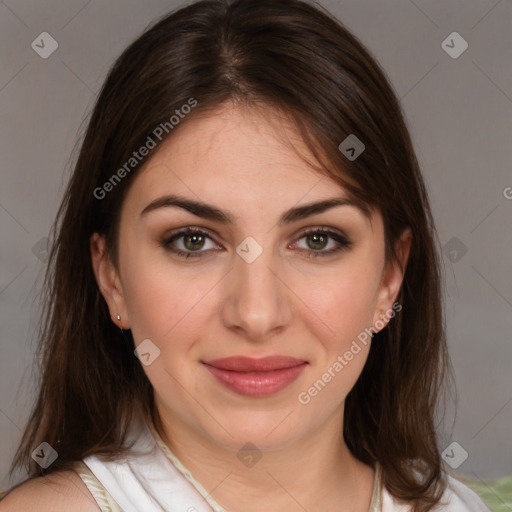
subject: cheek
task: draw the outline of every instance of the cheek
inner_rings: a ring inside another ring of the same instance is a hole
[[[189,407],[180,387],[184,386],[191,392],[197,391],[197,384],[190,374],[188,366],[195,344],[207,331],[209,323],[207,319],[209,297],[208,292],[213,286],[215,282],[211,277],[191,278],[191,274],[172,270],[170,265],[161,266],[155,265],[134,265],[126,268],[128,277],[124,292],[130,320],[130,326],[136,347],[147,338],[158,347],[159,353],[158,358],[143,368],[154,389],[163,396],[172,395],[176,407]]]
[[[304,307],[302,313],[304,320],[308,322],[310,330],[315,333],[324,346],[330,353],[344,351],[360,333],[371,326],[378,293],[380,270],[379,262],[363,254],[359,253],[339,267],[336,272],[315,282],[308,280],[297,282],[297,295],[303,297]]]
[[[371,333],[364,331],[371,326],[376,298],[376,292],[379,274],[368,269],[367,273],[349,272],[340,272],[337,277],[338,282],[332,282],[323,290],[317,290],[309,294],[308,307],[304,313],[305,323],[323,349],[313,351],[311,372],[307,383],[308,387],[300,390],[304,393],[300,397],[313,400],[317,411],[321,409],[321,416],[333,414],[337,410],[360,376],[367,359],[371,344]]]
[[[199,331],[202,323],[201,318],[208,313],[208,296],[218,279],[210,273],[179,269],[166,262],[149,262],[147,258],[138,257],[135,251],[130,259],[126,261],[124,293],[132,331],[136,343],[144,338],[151,338],[163,351],[171,342],[176,349],[181,339],[194,338],[194,330]]]

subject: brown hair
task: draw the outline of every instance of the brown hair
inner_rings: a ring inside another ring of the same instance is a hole
[[[126,432],[133,416],[141,414],[156,421],[152,387],[134,353],[134,341],[129,331],[124,334],[112,323],[106,303],[98,289],[91,263],[89,240],[94,231],[105,235],[112,260],[117,263],[117,238],[122,200],[142,162],[118,182],[103,200],[94,194],[147,140],[157,126],[168,121],[175,111],[194,97],[198,104],[182,122],[231,102],[247,107],[263,105],[288,115],[325,173],[340,183],[354,199],[380,212],[384,220],[387,258],[395,258],[393,246],[404,229],[410,226],[413,236],[411,251],[398,300],[403,310],[374,338],[365,368],[346,399],[343,435],[353,455],[370,466],[378,462],[383,466],[383,481],[388,491],[400,500],[411,500],[417,512],[428,511],[438,502],[446,485],[435,426],[436,408],[452,374],[446,343],[440,286],[441,281],[438,242],[426,190],[400,105],[385,75],[370,53],[339,21],[321,9],[298,0],[239,0],[232,2],[207,0],[194,3],[164,17],[141,35],[120,56],[108,74],[90,118],[73,173],[52,229],[53,242],[43,288],[44,313],[37,353],[41,375],[40,392],[11,469],[25,466],[31,477],[71,468],[73,462],[95,453],[115,456],[123,451]],[[56,447],[59,457],[44,471],[31,460],[30,452],[43,440]],[[366,146],[362,154],[351,162],[337,147],[349,134],[355,134]]]

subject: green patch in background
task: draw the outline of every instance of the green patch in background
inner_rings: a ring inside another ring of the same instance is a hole
[[[492,512],[512,512],[512,475],[498,479],[488,480],[473,479],[462,475],[453,476],[470,488],[480,496]]]

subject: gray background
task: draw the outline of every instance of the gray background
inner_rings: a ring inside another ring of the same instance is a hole
[[[449,344],[456,372],[459,402],[450,406],[447,423],[450,428],[453,409],[458,409],[452,436],[445,427],[443,447],[456,440],[468,453],[468,458],[456,471],[481,480],[512,474],[512,347],[511,340],[512,324],[512,231],[510,225],[512,210],[512,123],[512,0],[370,0],[326,0],[321,2],[365,43],[382,64],[403,104],[430,193],[441,242],[445,247],[446,308]],[[0,277],[1,324],[0,401],[0,490],[8,486],[7,469],[19,439],[35,390],[32,366],[38,310],[36,299],[44,268],[44,243],[69,175],[69,161],[79,128],[96,95],[110,65],[131,40],[153,20],[182,3],[167,0],[135,1],[67,0],[5,0],[0,2],[0,108],[1,128],[0,223],[2,235]],[[43,32],[48,32],[58,43],[58,48],[47,60],[40,57],[30,45]],[[455,30],[470,44],[467,50],[454,60],[440,45]],[[456,447],[455,458],[464,453]]]

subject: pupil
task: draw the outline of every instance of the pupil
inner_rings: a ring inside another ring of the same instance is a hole
[[[322,246],[320,247],[314,247],[317,248],[323,248],[325,245],[326,238],[324,235],[314,234],[312,235],[310,235],[313,240],[313,244],[318,244],[318,243]]]
[[[191,235],[187,235],[185,238],[185,245],[186,245],[188,249],[196,249],[201,247],[194,247],[194,246],[202,241],[202,235],[197,234],[193,234]],[[186,243],[189,240],[193,240],[191,244]],[[192,247],[188,246],[192,244]]]

